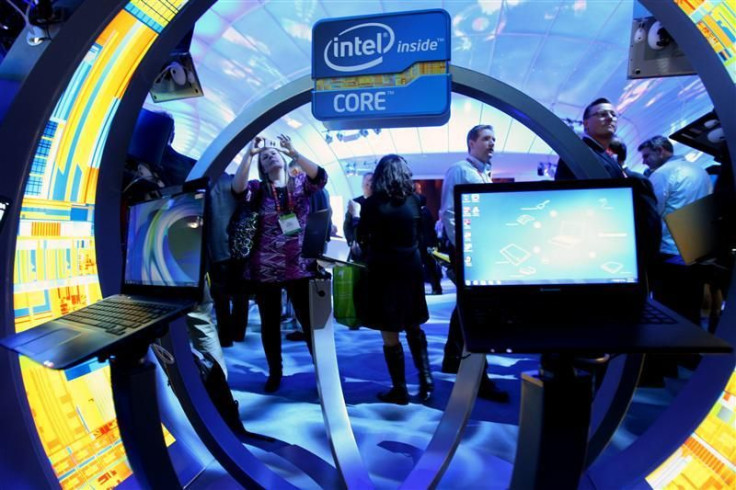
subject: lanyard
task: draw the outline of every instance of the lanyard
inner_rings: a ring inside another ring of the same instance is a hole
[[[491,176],[477,168],[473,161],[469,158],[466,158],[466,162],[467,160],[471,165],[478,173],[480,175],[481,179],[484,183],[489,183],[492,181]]]
[[[279,217],[282,213],[281,204],[275,185],[271,182],[271,188],[273,195],[275,203],[277,214]],[[288,185],[284,187],[286,194],[286,208],[283,213],[288,213],[292,208],[292,197],[288,189]]]

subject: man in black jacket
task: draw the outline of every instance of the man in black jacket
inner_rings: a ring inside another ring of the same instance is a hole
[[[372,193],[372,187],[373,173],[370,172],[363,175],[362,184],[362,195],[348,202],[348,207],[343,226],[343,231],[347,242],[351,249],[351,259],[358,259],[357,254],[356,231],[360,217],[360,211],[361,207]]]
[[[645,249],[645,264],[648,268],[655,263],[658,255],[661,238],[661,228],[657,202],[651,182],[643,176],[622,167],[609,151],[610,144],[614,139],[618,121],[618,113],[610,101],[604,98],[597,98],[584,109],[583,120],[584,133],[582,137],[583,142],[591,149],[611,179],[629,178],[635,181],[634,192],[639,204],[640,216],[637,216],[637,233],[641,236]],[[563,160],[559,160],[555,180],[568,180],[576,178],[567,165]],[[599,386],[606,369],[606,364],[598,364],[593,362],[589,364],[595,377],[596,386]],[[660,377],[652,373],[654,369],[650,363],[645,368],[643,375]],[[661,380],[649,381],[645,382],[660,385]]]
[[[609,146],[614,139],[618,121],[618,114],[611,102],[604,98],[598,98],[592,102],[585,108],[583,116],[584,133],[582,137],[583,142],[592,150],[608,174],[610,178],[628,178],[635,179],[635,193],[640,205],[641,213],[637,220],[640,225],[640,234],[646,247],[645,258],[647,264],[653,264],[657,258],[661,236],[661,230],[659,214],[657,208],[657,202],[651,182],[640,174],[622,168],[617,161],[609,152]],[[555,180],[570,180],[576,178],[564,161],[559,159]]]

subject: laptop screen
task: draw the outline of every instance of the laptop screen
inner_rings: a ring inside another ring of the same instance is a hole
[[[474,289],[507,286],[583,285],[636,283],[640,280],[637,256],[633,195],[631,187],[566,188],[564,184],[549,182],[513,184],[493,184],[481,186],[462,186],[459,198],[460,207],[456,224],[460,230],[457,241],[461,260],[463,285]]]
[[[324,254],[326,246],[326,242],[329,235],[331,224],[331,209],[322,209],[311,213],[307,216],[307,220],[302,245],[302,257],[307,258],[319,258]]]
[[[199,286],[201,273],[205,196],[205,192],[198,190],[136,204],[129,208],[129,214],[124,281],[126,285],[139,286],[157,286],[190,288]]]

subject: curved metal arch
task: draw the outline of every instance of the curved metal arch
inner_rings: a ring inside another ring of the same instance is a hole
[[[451,66],[450,70],[453,79],[452,86],[453,91],[476,99],[499,109],[524,124],[540,137],[566,161],[575,175],[581,178],[608,177],[592,153],[566,125],[550,111],[530,97],[503,82],[465,68]],[[292,110],[310,101],[313,82],[309,76],[304,76],[268,94],[236,117],[209,145],[189,175],[190,179],[205,176],[215,177],[222,172],[245,144],[256,136],[258,132]]]
[[[6,188],[10,190],[7,194],[15,196],[19,199],[19,195],[22,183],[27,176],[31,154],[35,140],[44,123],[46,119],[42,117],[34,119],[33,115],[26,112],[26,114],[19,114],[13,113],[13,117],[6,117],[4,121],[4,128],[0,129],[0,142],[3,143],[0,147],[4,148],[4,151],[14,149],[14,153],[19,157],[18,171],[20,175],[6,175],[3,181],[5,182],[0,189]],[[74,33],[74,37],[80,38],[73,42],[68,41],[64,44],[56,43],[56,46],[62,46],[58,49],[66,49],[79,43],[79,39],[83,39],[81,43],[84,47],[67,51],[58,51],[56,60],[52,63],[60,68],[62,68],[60,72],[64,73],[63,67],[65,63],[74,65],[73,60],[83,55],[85,48],[90,44],[86,37],[93,37],[93,32],[98,32],[106,23],[104,18],[119,10],[119,5],[123,3],[119,0],[106,0],[103,4],[102,0],[88,1],[83,3],[85,7],[92,4],[97,4],[96,15],[94,18],[98,18],[98,22],[90,21],[89,16],[83,21],[78,31]],[[21,90],[26,98],[31,96],[36,97],[45,97],[49,100],[55,100],[54,93],[58,93],[59,89],[62,85],[60,81],[64,76],[58,78],[59,71],[44,75],[47,77],[46,82],[42,82],[44,76],[40,73],[47,73],[36,66],[33,71],[31,78],[36,82],[40,90],[31,92],[25,89]],[[15,240],[15,237],[9,234],[0,238],[0,272],[5,281],[12,277],[12,251]],[[679,31],[688,29],[692,30],[692,25],[687,28],[678,25],[678,29],[671,29],[671,31],[680,42],[687,54],[689,54],[694,65],[701,74],[705,74],[703,70],[709,68],[702,68],[696,63],[691,51],[696,53],[695,58],[699,56],[703,49],[700,43],[702,38],[697,39],[693,32],[687,32],[694,42],[692,48],[688,47],[687,43],[682,41],[682,37],[678,35]],[[578,160],[571,157],[572,150],[565,149],[561,150],[550,144],[566,161],[577,162],[572,164],[572,170],[576,175],[581,176],[587,175],[589,169],[595,175],[595,166],[590,166],[586,163],[582,163],[579,169],[577,164]],[[8,331],[13,321],[8,319],[12,308],[12,298],[9,297],[10,288],[5,287],[0,302],[0,310],[3,311],[2,326],[3,331]],[[652,0],[644,0],[647,7],[660,17],[660,11],[664,12],[665,16],[676,18],[675,12],[676,6],[671,4],[663,5],[668,2],[655,2]],[[733,100],[733,87],[727,91],[728,95],[717,96],[717,91],[713,86],[706,83],[706,88],[708,88],[712,98],[718,107],[727,108],[730,100]],[[734,126],[732,121],[727,121],[723,123],[724,129],[729,136],[728,140],[731,147],[734,145]],[[730,323],[736,325],[733,316],[734,307],[730,307],[724,312],[724,316],[721,327]],[[18,200],[16,199],[15,205],[7,217],[9,222],[17,224],[18,216]],[[28,130],[26,134],[33,140],[29,143],[24,140],[19,142],[16,133],[17,128],[24,128]],[[733,342],[733,335],[734,327],[728,330],[722,329],[718,332],[725,338]],[[697,376],[713,368],[712,363],[705,362],[695,375]],[[729,293],[729,304],[736,299],[736,287],[732,287]],[[207,170],[207,174],[216,173],[217,165]],[[17,370],[10,370],[16,374],[10,382],[15,382],[19,377]],[[0,354],[4,365],[6,358],[10,360],[7,353]],[[255,135],[247,135],[242,138],[241,142],[243,143]],[[22,418],[15,417],[16,423],[23,424],[25,423]],[[50,112],[50,107],[48,104],[40,109]],[[223,171],[225,163],[223,166],[218,159],[219,171]],[[524,113],[519,116],[512,114],[512,116],[517,117],[523,122]],[[15,363],[9,362],[11,369],[14,365],[17,369],[17,359]],[[34,458],[38,455],[30,455],[23,453],[25,457]],[[695,377],[688,387],[697,384]],[[5,227],[6,232],[10,229],[16,229],[10,225]],[[714,55],[710,57],[706,56],[701,59],[714,59]],[[199,3],[196,0],[191,0],[191,4]],[[680,19],[683,17],[681,12],[678,12]],[[16,97],[14,103],[22,99]],[[586,160],[585,154],[583,156],[581,162]],[[733,368],[733,359],[729,363]],[[3,391],[6,391],[6,386],[3,384]],[[704,78],[704,82],[706,82],[706,76],[700,75]],[[727,114],[719,114],[722,118]],[[661,19],[667,23],[664,16]],[[12,156],[5,153],[5,157]],[[26,461],[23,465],[17,466],[20,467],[28,463]],[[570,131],[565,127],[565,132]],[[120,140],[125,140],[124,135]],[[704,374],[701,378],[707,378]],[[705,50],[709,49],[706,44]],[[31,104],[37,107],[38,104]],[[530,129],[535,130],[531,125]],[[20,104],[15,104],[16,108]],[[7,418],[3,421],[7,423]],[[696,50],[700,50],[699,54]],[[4,168],[4,172],[8,169]],[[697,397],[697,393],[693,395]],[[8,130],[9,127],[13,129]]]

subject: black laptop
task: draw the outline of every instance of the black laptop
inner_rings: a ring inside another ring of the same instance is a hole
[[[206,190],[196,189],[130,206],[128,210],[128,227],[121,294],[108,297],[94,304],[22,332],[1,339],[0,344],[50,368],[64,369],[94,357],[107,358],[123,345],[151,334],[153,330],[194,306],[201,298],[203,282],[203,234]]]
[[[341,265],[348,265],[365,269],[366,265],[359,262],[350,261],[346,261],[324,255],[327,248],[327,240],[329,236],[331,225],[331,210],[327,209],[323,209],[310,213],[307,217],[302,246],[302,250],[301,255],[303,258],[318,259],[329,263]]]
[[[302,246],[302,257],[316,259],[322,257],[326,250],[331,226],[331,210],[327,209],[323,209],[310,213],[307,217]]]
[[[649,299],[641,246],[637,230],[637,204],[631,179],[548,181],[500,184],[473,184],[456,186],[455,191],[458,308],[468,350],[472,352],[598,352],[705,351],[713,345],[705,332],[673,312]]]

